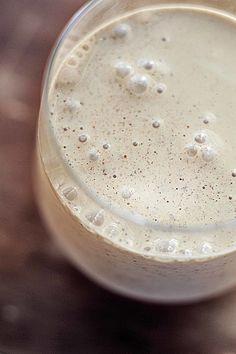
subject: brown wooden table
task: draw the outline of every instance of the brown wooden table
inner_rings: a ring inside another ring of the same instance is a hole
[[[65,23],[79,6],[82,1],[70,0],[0,0],[0,351],[8,353],[58,354],[62,353],[103,354],[153,353],[162,354],[236,354],[236,291],[215,300],[193,305],[174,307],[152,305],[132,301],[110,293],[93,284],[69,264],[63,257],[51,241],[38,215],[32,191],[31,168],[35,132],[40,96],[40,83],[45,63],[54,40]]]

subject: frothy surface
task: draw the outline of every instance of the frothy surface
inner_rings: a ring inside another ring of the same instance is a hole
[[[235,83],[236,71],[236,23],[219,15],[191,9],[147,10],[120,19],[99,30],[83,43],[75,44],[60,69],[50,96],[51,124],[65,162],[95,195],[110,202],[118,207],[140,215],[151,222],[185,226],[209,224],[235,218],[236,210],[236,117]],[[196,246],[203,253],[211,252],[212,248],[218,250],[236,242],[230,232],[223,238],[214,234]],[[166,240],[158,240],[155,247],[161,252],[175,253],[179,243],[173,238]],[[104,222],[102,214],[91,215],[87,219],[98,227]],[[76,191],[70,188],[65,191],[70,200],[74,200]],[[187,239],[187,246],[191,249],[196,240]],[[187,247],[185,252],[191,252]]]

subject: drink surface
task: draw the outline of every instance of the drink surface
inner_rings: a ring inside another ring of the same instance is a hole
[[[179,227],[196,227],[200,229],[210,225],[235,219],[236,209],[236,102],[235,98],[236,56],[236,20],[225,15],[205,9],[181,7],[177,8],[147,8],[140,12],[129,14],[99,28],[82,42],[76,43],[71,38],[72,47],[58,71],[51,89],[49,98],[51,127],[62,157],[70,173],[77,177],[92,194],[104,204],[128,214],[134,214],[152,225],[164,224]],[[226,232],[214,227],[210,233],[172,235],[160,238],[150,231],[143,238],[136,234],[136,240],[126,243],[126,247],[141,252],[155,254],[159,252],[167,253],[174,257],[183,253],[189,256],[217,253],[236,244],[236,237],[233,229],[229,227]],[[62,195],[71,210],[79,199],[75,191],[63,185]],[[91,215],[86,218],[103,237],[103,214]],[[120,233],[118,242],[129,238],[124,228]]]

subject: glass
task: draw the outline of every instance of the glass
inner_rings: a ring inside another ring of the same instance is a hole
[[[39,206],[43,216],[52,234],[72,261],[84,272],[94,280],[114,291],[136,298],[152,301],[167,302],[180,302],[193,301],[218,294],[234,286],[236,282],[234,271],[236,264],[236,253],[233,247],[211,256],[202,254],[192,260],[191,256],[186,254],[175,256],[164,252],[157,255],[150,254],[136,250],[132,251],[126,247],[130,243],[134,245],[139,242],[139,236],[143,235],[148,232],[154,234],[161,239],[167,234],[176,235],[186,234],[190,237],[200,237],[212,232],[215,228],[224,235],[227,229],[235,229],[235,222],[230,220],[218,225],[194,226],[183,228],[176,225],[170,225],[151,223],[137,215],[132,214],[98,198],[86,186],[81,179],[65,166],[49,123],[50,113],[48,99],[51,87],[58,68],[67,54],[73,46],[74,41],[78,41],[93,31],[99,26],[130,11],[149,6],[178,4],[178,1],[137,0],[128,2],[111,0],[100,0],[89,2],[77,12],[62,33],[53,51],[46,70],[43,88],[38,130],[36,169],[36,189]],[[223,10],[236,15],[236,3],[232,1],[214,1],[194,0],[191,5],[206,6],[219,10]],[[120,229],[127,230],[127,239],[118,244],[119,234]],[[190,3],[187,1],[181,1],[182,5]],[[88,214],[90,219],[88,224]]]

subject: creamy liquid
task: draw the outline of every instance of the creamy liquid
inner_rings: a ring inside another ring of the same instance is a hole
[[[60,185],[61,197],[71,211],[89,228],[123,246],[141,253],[156,255],[164,253],[174,257],[178,255],[195,256],[216,254],[236,244],[236,236],[232,226],[225,229],[214,227],[216,223],[235,220],[236,208],[236,103],[235,95],[236,69],[236,21],[222,14],[194,8],[147,9],[141,12],[129,14],[99,28],[82,42],[75,42],[58,71],[51,89],[49,102],[51,112],[50,123],[61,154],[68,169],[92,195],[100,200],[101,211],[82,212],[79,207],[79,192],[64,181]],[[150,223],[154,226],[144,233],[131,236],[126,228],[116,229],[116,225],[107,233],[107,221],[102,206],[108,206],[112,209],[131,217],[140,223]],[[160,237],[152,229],[159,225],[169,225],[181,229],[194,227],[199,232],[187,232],[165,233]]]

